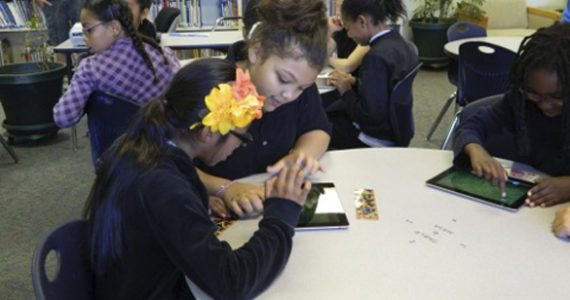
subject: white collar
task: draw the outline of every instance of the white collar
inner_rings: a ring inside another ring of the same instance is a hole
[[[369,43],[369,44],[373,42],[376,39],[390,32],[391,31],[390,29],[386,29],[386,30],[381,31],[376,34],[370,38]]]

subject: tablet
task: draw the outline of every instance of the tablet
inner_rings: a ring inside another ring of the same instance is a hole
[[[494,186],[488,181],[475,175],[468,171],[458,169],[454,167],[452,167],[437,175],[429,180],[425,183],[429,186],[440,189],[474,200],[511,211],[516,211],[521,207],[525,200],[527,191],[532,187],[531,183],[513,179],[509,177],[505,185],[506,197],[502,198],[500,194],[500,190],[499,186]]]
[[[302,211],[296,229],[297,231],[304,230],[315,230],[338,229],[347,229],[349,224],[345,213],[343,209],[335,187],[333,183],[313,183]]]

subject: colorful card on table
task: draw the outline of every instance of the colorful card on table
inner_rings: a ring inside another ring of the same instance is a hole
[[[375,196],[373,189],[359,189],[354,191],[354,195],[356,211],[356,215],[357,219],[377,220],[379,219],[378,215],[378,211],[377,204]]]
[[[214,218],[213,221],[217,227],[217,231],[215,232],[216,236],[218,236],[232,224],[233,224],[234,220],[227,218]]]

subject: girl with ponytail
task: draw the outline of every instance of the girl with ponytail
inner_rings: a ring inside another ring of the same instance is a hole
[[[84,112],[84,108],[90,94],[96,90],[120,96],[142,104],[146,103],[164,93],[171,81],[174,74],[179,68],[178,60],[170,50],[160,47],[154,40],[140,36],[133,25],[133,16],[125,1],[121,0],[87,0],[82,8],[80,17],[83,27],[84,39],[94,55],[86,58],[81,61],[73,77],[67,90],[54,107],[54,120],[59,127],[70,127],[79,121]]]
[[[277,276],[284,267],[291,251],[294,229],[311,184],[304,179],[305,172],[297,166],[282,168],[278,175],[265,183],[265,213],[258,230],[244,247],[234,250],[216,237],[216,226],[209,217],[207,192],[196,172],[193,161],[200,161],[205,165],[214,165],[227,157],[241,144],[252,142],[252,137],[246,133],[250,122],[261,117],[264,97],[258,95],[246,72],[236,70],[235,63],[220,59],[200,59],[186,66],[177,73],[163,99],[154,100],[142,109],[126,134],[119,138],[103,155],[97,170],[97,175],[86,205],[84,214],[90,224],[87,238],[91,265],[95,274],[96,299],[193,299],[196,295],[187,284],[188,279],[203,292],[215,299],[251,299],[260,294]]]
[[[284,166],[300,165],[308,175],[322,169],[318,160],[326,150],[330,139],[329,135],[331,128],[321,104],[320,97],[314,81],[327,60],[328,23],[324,0],[261,0],[252,8],[259,22],[250,30],[246,43],[247,60],[243,67],[250,72],[252,81],[261,95],[266,97],[263,109],[265,113],[263,119],[253,121],[248,131],[254,138],[254,142],[245,147],[239,148],[225,161],[213,167],[199,165],[202,171],[201,176],[211,194],[221,196],[229,210],[240,216],[246,213],[257,213],[263,211],[264,188],[235,182],[231,180],[256,173],[267,172],[276,173]],[[222,215],[228,215],[228,210],[215,211]]]

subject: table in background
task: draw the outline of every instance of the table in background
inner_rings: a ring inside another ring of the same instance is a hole
[[[517,53],[520,45],[525,37],[519,36],[490,36],[486,37],[480,37],[461,39],[449,42],[444,45],[444,52],[453,58],[456,58],[459,54],[459,48],[461,44],[474,41],[485,42],[503,47]]]
[[[161,35],[161,45],[176,50],[192,49],[215,48],[227,48],[234,43],[243,39],[242,31],[234,30],[232,31],[224,31],[204,32],[188,33],[184,32],[164,34]]]
[[[77,53],[86,53],[90,50],[86,45],[80,46],[74,46],[68,38],[67,40],[58,45],[54,48],[54,52],[64,54],[66,59],[66,68],[69,82],[71,81],[73,74],[73,69],[72,54]],[[71,134],[73,150],[78,150],[77,134],[75,125],[71,127]]]
[[[322,159],[326,172],[315,176],[314,182],[334,182],[350,223],[349,229],[341,230],[296,232],[293,242],[293,249],[288,263],[283,272],[259,298],[264,299],[567,299],[569,293],[564,287],[567,282],[570,259],[570,244],[554,237],[550,228],[557,207],[542,209],[524,207],[514,213],[449,194],[426,186],[425,181],[449,167],[452,159],[452,152],[427,149],[395,148],[372,148],[366,149],[328,152]],[[356,220],[353,190],[362,188],[374,188],[379,210],[379,220]],[[220,235],[235,248],[247,241],[257,227],[257,220],[239,220]],[[259,175],[248,180],[261,182],[265,176]]]

